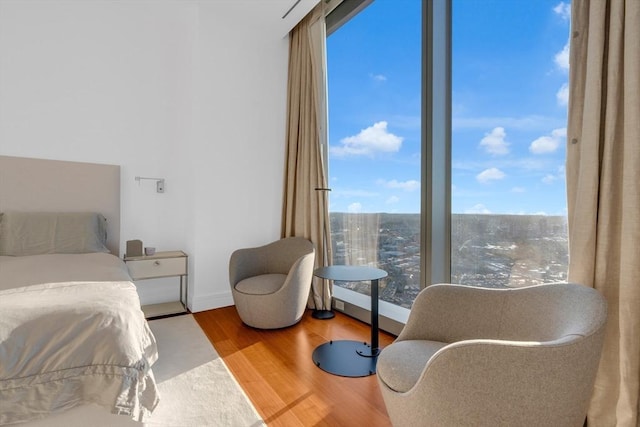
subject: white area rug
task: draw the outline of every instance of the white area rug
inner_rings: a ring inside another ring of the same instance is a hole
[[[158,342],[159,360],[153,368],[160,392],[161,402],[145,425],[154,426],[263,426],[264,424],[244,393],[197,323],[191,315],[180,316],[150,321],[150,326]]]
[[[159,359],[153,367],[154,374],[159,388],[161,400],[149,420],[144,423],[135,422],[125,417],[108,414],[105,410],[96,406],[77,408],[47,419],[20,425],[26,427],[70,427],[74,426],[111,427],[143,426],[156,427],[206,427],[211,426],[252,427],[265,425],[248,399],[193,317],[188,315],[149,321],[150,326],[158,343]]]

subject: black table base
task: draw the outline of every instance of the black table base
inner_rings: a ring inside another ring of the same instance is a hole
[[[335,317],[335,313],[333,311],[329,310],[313,310],[312,315],[313,318],[324,320],[331,319]]]
[[[370,345],[361,341],[341,340],[327,342],[317,347],[312,354],[312,359],[316,366],[325,371],[332,374],[347,377],[362,377],[375,374],[376,369],[377,357],[380,351],[378,348],[372,350]]]

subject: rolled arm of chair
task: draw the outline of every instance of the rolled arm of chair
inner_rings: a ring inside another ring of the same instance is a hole
[[[315,261],[315,253],[309,253],[298,258],[295,263],[291,266],[284,284],[278,292],[299,293],[303,295],[305,301],[307,300],[313,275],[313,269]],[[300,285],[304,283],[304,287]]]
[[[587,337],[572,337],[552,343],[520,342],[489,340],[474,340],[455,343],[443,348],[430,359],[416,385],[405,394],[419,399],[426,412],[422,415],[433,421],[432,425],[445,426],[464,425],[545,425],[582,426],[593,384],[600,353],[590,340],[600,340],[596,335]],[[540,378],[545,378],[544,387],[540,387]]]

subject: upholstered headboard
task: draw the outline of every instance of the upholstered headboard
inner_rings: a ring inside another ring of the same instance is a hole
[[[0,211],[29,211],[74,212],[88,211],[101,213],[107,220],[107,246],[113,255],[119,256],[120,236],[120,166],[4,156],[0,156]]]

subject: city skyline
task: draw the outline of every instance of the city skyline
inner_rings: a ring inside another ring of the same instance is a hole
[[[470,2],[453,2],[452,149],[452,213],[567,215],[564,179],[568,65],[569,3],[556,1],[516,2],[486,0],[480,8]],[[420,128],[421,0],[376,0],[327,39],[327,51],[329,94],[329,164],[330,210],[336,212],[420,213]]]

